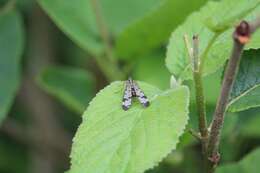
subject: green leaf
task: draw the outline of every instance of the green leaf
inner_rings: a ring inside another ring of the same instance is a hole
[[[201,10],[190,15],[183,25],[180,26],[173,32],[168,46],[166,60],[166,64],[171,73],[173,73],[175,76],[184,80],[190,79],[192,78],[192,74],[190,66],[190,61],[187,52],[183,37],[186,34],[190,39],[190,43],[193,35],[199,35],[199,55],[204,68],[203,69],[203,75],[205,76],[214,72],[224,65],[225,61],[229,58],[229,55],[231,51],[232,44],[232,40],[231,38],[233,29],[231,27],[238,21],[242,19],[250,19],[254,18],[256,14],[260,12],[260,8],[255,8],[260,4],[260,0],[255,0],[239,1],[239,3],[235,0],[224,0],[219,2],[215,2],[209,1]],[[258,47],[260,47],[259,39],[257,40],[255,39],[252,45],[248,45],[247,49]],[[209,28],[209,23],[211,25]],[[212,29],[215,27],[215,30]]]
[[[23,50],[23,45],[24,37],[22,20],[20,15],[14,8],[6,9],[0,13],[0,85],[0,123],[8,112],[13,101],[19,84],[20,70],[20,60]]]
[[[204,23],[205,21],[206,26],[213,30],[213,31],[218,32],[224,31],[228,29],[234,25],[257,8],[259,6],[260,2],[259,0],[244,0],[237,2],[239,1],[231,0],[224,0],[217,4],[213,4],[208,6],[208,10],[210,10],[209,14],[205,19]],[[212,15],[214,14],[219,14],[217,15]],[[229,9],[232,8],[232,10]]]
[[[259,127],[260,119],[260,112],[259,114],[260,108],[254,108],[256,109],[251,109],[241,112],[239,112],[239,118],[240,122],[239,123],[240,127],[239,131],[241,136],[247,138],[259,138],[260,136],[260,125]]]
[[[109,28],[113,35],[117,36],[120,33],[130,24],[134,22],[145,15],[152,9],[159,5],[161,1],[159,0],[141,0],[143,1],[137,0],[123,0],[125,1],[119,0],[99,0],[101,4],[105,20]]]
[[[79,128],[73,141],[72,152],[71,154],[72,162],[70,173],[86,172],[97,173],[139,173],[151,168],[158,164],[161,160],[175,148],[180,136],[183,132],[188,120],[188,107],[189,93],[188,88],[183,86],[176,89],[163,92],[152,86],[142,82],[138,82],[140,87],[151,101],[151,105],[147,108],[143,108],[138,101],[134,99],[134,103],[128,111],[124,111],[121,107],[122,97],[124,89],[124,82],[115,82],[110,85],[98,93],[96,97],[91,102],[87,110],[83,116],[83,121]]]
[[[157,8],[153,9],[150,13],[134,23],[128,27],[121,33],[116,41],[116,50],[119,57],[124,58],[132,58],[143,53],[145,53],[159,46],[167,41],[173,29],[183,22],[186,17],[193,11],[198,9],[202,5],[207,1],[203,0],[190,1],[188,6],[186,1],[172,0],[163,0]],[[179,9],[183,10],[180,13]]]
[[[69,67],[65,67],[59,66],[61,67],[49,67],[44,70],[38,77],[38,82],[41,87],[49,93],[58,99],[70,108],[80,114],[82,114],[90,100],[94,96],[93,80],[91,75],[86,71],[82,69]]]
[[[251,49],[256,49],[260,48],[259,44],[260,30],[258,30],[260,29],[256,30],[254,34],[251,37],[250,41],[246,46],[246,50]],[[258,6],[254,11],[253,13],[249,13],[251,14],[247,16],[246,19],[247,21],[251,21],[255,20],[259,17],[260,11],[260,6]]]
[[[41,6],[48,14],[57,25],[63,31],[75,42],[81,47],[86,50],[95,55],[100,54],[103,48],[101,43],[98,37],[98,33],[96,28],[95,19],[91,9],[89,0],[76,0],[72,1],[56,0],[37,0]]]
[[[138,58],[134,67],[133,77],[138,80],[139,80],[150,83],[156,86],[161,89],[168,89],[170,85],[170,74],[165,67],[164,62],[164,56],[162,53],[158,52],[155,53],[151,54],[150,54],[141,58]],[[156,69],[156,74],[154,70],[154,69]]]
[[[72,1],[66,0],[37,0],[41,6],[49,15],[60,28],[63,31],[75,42],[82,48],[86,50],[90,53],[94,55],[99,55],[102,53],[103,49],[102,41],[101,41],[94,12],[91,5],[91,0],[76,0]],[[123,0],[100,0],[101,8],[101,12],[104,19],[108,28],[112,35],[116,37],[126,26],[145,14],[150,9],[160,2],[159,0]]]
[[[259,161],[260,163],[260,148],[257,149],[253,151],[240,161],[237,163],[228,164],[223,166],[218,167],[216,171],[216,173],[258,173],[260,168]]]
[[[231,92],[230,101],[228,105],[228,110],[234,112],[245,110],[250,108],[259,107],[260,105],[260,75],[259,77],[260,71],[260,48],[259,50],[255,50],[245,51],[242,58],[240,65],[238,74]]]

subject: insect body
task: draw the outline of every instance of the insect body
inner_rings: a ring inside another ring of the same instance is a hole
[[[132,103],[132,99],[133,97],[137,97],[139,101],[144,107],[148,107],[149,105],[150,104],[148,99],[143,92],[139,87],[136,82],[130,78],[126,81],[125,85],[125,89],[122,103],[122,107],[124,110],[128,110],[130,107]]]

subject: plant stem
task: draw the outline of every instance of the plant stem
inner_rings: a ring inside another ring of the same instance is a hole
[[[189,36],[185,34],[183,37],[187,51],[188,54],[190,59],[190,64],[192,64],[192,71],[193,69],[193,65],[194,67],[193,63],[194,65],[193,58],[193,50],[190,45],[188,37]]]
[[[202,151],[204,159],[206,160],[207,156],[206,149],[207,151],[208,128],[207,130],[207,127],[206,110],[204,92],[202,80],[202,75],[200,71],[199,70],[199,64],[200,66],[198,55],[199,57],[199,41],[198,36],[193,36],[193,75],[195,86],[196,97],[197,111],[198,116],[199,120],[199,128],[201,137]]]
[[[99,0],[91,0],[90,3],[91,1],[92,8],[95,15],[97,26],[102,39],[105,46],[105,51],[106,55],[109,59],[111,62],[115,62],[115,58],[113,56],[113,49],[110,42],[110,36],[109,31],[104,20],[101,12]]]
[[[198,36],[193,36],[193,45],[192,50],[190,47],[187,35],[184,35],[184,39],[187,50],[191,61],[194,81],[195,86],[196,98],[197,110],[199,127],[200,135],[200,140],[202,145],[202,149],[203,159],[206,164],[207,156],[207,147],[208,131],[207,127],[206,110],[204,93],[202,79],[202,74],[200,70],[199,72],[200,67],[199,56],[199,41]]]
[[[109,31],[104,20],[101,12],[99,0],[91,0],[90,3],[91,1],[92,8],[95,15],[97,26],[102,39],[105,47],[105,56],[96,57],[96,59],[97,63],[104,74],[107,78],[107,79],[111,81],[121,79],[125,78],[124,77],[124,73],[123,71],[119,69],[118,63],[113,53],[113,48],[111,44],[110,36]]]
[[[244,45],[240,44],[237,44],[233,49],[231,57],[229,61],[228,65],[223,82],[220,96],[217,103],[215,112],[213,118],[208,149],[208,157],[214,158],[218,155],[219,140],[220,136],[220,132],[222,128],[224,120],[224,115],[228,101],[229,96],[235,77],[239,64]],[[214,164],[218,164],[213,161],[212,162]],[[215,161],[218,162],[218,160]]]
[[[202,144],[203,154],[206,154],[207,140],[208,136],[207,124],[206,115],[205,98],[205,96],[204,98],[202,79],[201,75],[198,71],[194,71],[193,75],[194,77],[195,88],[196,96],[197,111],[199,118],[199,128],[201,135],[202,139]]]
[[[220,95],[217,102],[215,112],[213,116],[212,125],[210,132],[209,142],[208,144],[207,155],[209,160],[207,163],[207,169],[208,173],[213,173],[218,163],[220,158],[219,151],[219,143],[221,130],[224,122],[224,118],[227,105],[229,97],[239,66],[244,46],[248,41],[252,33],[258,28],[260,24],[259,20],[250,24],[244,21],[241,22],[239,26],[237,26],[235,31],[233,35],[233,47],[229,62],[225,72]]]
[[[120,70],[117,65],[117,64],[112,63],[107,59],[103,57],[96,57],[96,62],[106,77],[109,81],[113,81],[123,79],[125,78],[125,73]]]
[[[188,132],[199,141],[201,141],[201,135],[194,130],[193,129],[189,129]]]

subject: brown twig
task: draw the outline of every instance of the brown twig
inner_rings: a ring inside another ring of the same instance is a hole
[[[208,158],[208,173],[213,173],[220,159],[219,148],[219,143],[221,130],[224,122],[224,117],[230,93],[234,82],[241,58],[245,44],[249,41],[250,37],[256,30],[256,29],[260,27],[260,20],[258,19],[251,23],[245,22],[247,21],[242,21],[236,28],[233,35],[233,47],[232,51],[227,68],[226,69],[223,81],[220,95],[217,102],[215,111],[212,122],[212,126],[210,130],[210,134],[207,152]]]

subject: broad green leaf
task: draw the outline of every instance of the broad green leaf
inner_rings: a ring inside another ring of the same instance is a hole
[[[103,46],[100,37],[94,12],[91,5],[91,0],[75,0],[71,1],[67,0],[37,0],[42,7],[49,15],[60,28],[63,31],[75,42],[80,45],[80,47],[86,50],[93,55],[100,55],[103,50]],[[123,0],[100,0],[101,8],[101,12],[107,26],[112,35],[116,37],[126,26],[134,21],[138,18],[146,14],[147,11],[157,5],[161,1],[157,0]]]
[[[254,34],[252,35],[249,43],[247,44],[245,49],[247,50],[250,49],[258,49],[260,48],[259,43],[260,34],[260,30],[258,30],[260,29],[256,30]],[[258,6],[254,11],[254,12],[249,14],[245,19],[245,20],[250,21],[256,20],[259,17],[260,13],[260,5],[258,5]]]
[[[221,166],[217,168],[216,173],[258,173],[260,168],[259,161],[260,163],[260,148],[256,149],[246,156],[242,160],[237,163],[228,164]]]
[[[166,60],[166,64],[171,73],[180,78],[184,80],[191,79],[192,75],[190,65],[190,61],[187,52],[183,37],[186,34],[190,39],[190,43],[193,35],[199,35],[199,55],[201,59],[204,63],[203,74],[205,76],[218,70],[225,62],[229,57],[231,51],[232,43],[232,33],[233,29],[232,26],[238,21],[242,19],[250,19],[254,18],[256,14],[260,13],[260,7],[258,8],[260,1],[258,0],[245,0],[237,2],[237,0],[225,0],[216,2],[210,1],[198,12],[196,12],[189,16],[186,21],[173,32],[168,46]],[[260,47],[259,38],[258,40],[254,39],[253,44],[247,46],[247,49],[253,48]]]
[[[82,69],[69,67],[65,67],[59,66],[61,67],[49,67],[42,72],[38,77],[38,82],[41,87],[49,93],[58,99],[70,108],[77,112],[77,113],[82,114],[90,100],[94,96],[93,80],[91,75],[86,71]]]
[[[126,112],[121,107],[122,97],[124,89],[124,82],[115,82],[110,85],[98,93],[96,97],[91,101],[90,105],[83,116],[83,121],[79,128],[73,141],[72,151],[71,156],[72,160],[70,173],[89,173],[140,173],[155,166],[168,154],[175,148],[180,136],[183,132],[188,120],[188,108],[189,92],[187,88],[183,86],[175,89],[163,92],[152,86],[142,82],[138,82],[140,87],[151,101],[151,105],[147,108],[143,108],[138,101],[134,98],[132,107]]]
[[[253,11],[259,6],[260,2],[259,0],[242,0],[238,2],[239,1],[231,0],[223,0],[219,2],[221,3],[209,5],[207,8],[210,10],[209,15],[204,18],[206,26],[213,30],[214,31],[220,32],[228,29],[238,22]],[[214,15],[214,14],[218,14],[219,15]],[[232,8],[232,10],[229,9]]]
[[[71,1],[65,0],[67,1],[61,0],[37,0],[41,6],[48,14],[54,21],[63,32],[64,32],[75,42],[82,48],[95,55],[100,54],[102,51],[103,47],[99,39],[95,21],[95,17],[91,9],[89,0],[77,0]]]
[[[22,54],[23,48],[23,36],[24,36],[21,16],[15,9],[9,8],[11,9],[6,9],[0,13],[0,123],[8,112],[14,98],[19,85],[20,69],[20,59]]]
[[[99,0],[101,4],[105,20],[110,30],[114,36],[116,36],[121,32],[130,24],[147,14],[147,12],[154,8],[160,4],[160,0],[141,0],[143,1],[137,0],[123,0],[125,1],[119,0]]]
[[[160,5],[156,8],[152,10],[149,14],[138,20],[128,27],[121,33],[116,41],[116,50],[119,57],[124,58],[133,58],[141,54],[149,51],[159,46],[167,41],[173,29],[177,27],[191,12],[198,9],[202,5],[207,1],[203,0],[190,1],[188,6],[186,1],[172,0],[163,0]],[[181,9],[181,12],[178,10]]]
[[[138,59],[134,67],[133,77],[138,80],[139,80],[150,83],[157,86],[158,88],[163,89],[168,89],[170,85],[170,74],[165,67],[164,62],[164,57],[162,53],[153,53],[155,54],[148,55]],[[155,71],[156,68],[156,73]]]
[[[231,92],[230,101],[228,105],[229,107],[229,111],[235,112],[244,110],[255,107],[259,107],[260,105],[260,75],[259,77],[260,71],[260,48],[259,50],[255,50],[245,51],[242,58],[238,74]]]

